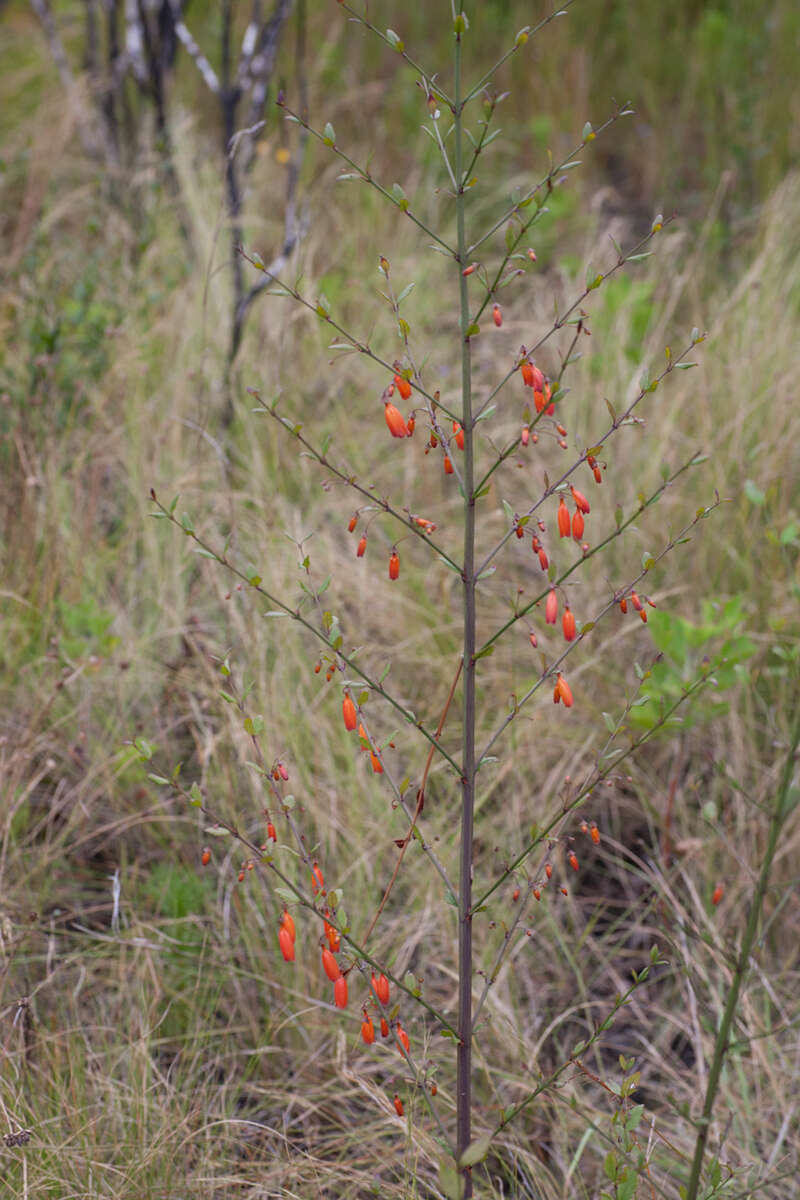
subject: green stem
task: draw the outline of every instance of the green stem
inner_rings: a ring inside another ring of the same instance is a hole
[[[699,1120],[693,1159],[684,1200],[697,1200],[701,1172],[715,1104],[725,1060],[730,1048],[729,1040],[748,966],[751,953],[757,934],[773,861],[783,826],[794,805],[788,802],[800,739],[800,711],[798,711],[770,824],[767,844],[758,881],[751,905],[720,1026],[715,1039],[714,1051],[706,1088],[702,1113]]]

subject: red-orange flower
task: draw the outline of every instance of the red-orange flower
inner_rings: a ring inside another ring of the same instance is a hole
[[[348,1001],[348,986],[345,976],[340,974],[334,984],[334,1001],[336,1006],[340,1008],[346,1008]]]
[[[324,880],[322,872],[317,861],[315,860],[312,867],[312,891],[315,895],[320,890],[324,888]]]
[[[545,613],[546,623],[555,625],[557,619],[558,603],[557,593],[554,588],[551,588],[547,597]]]
[[[376,977],[373,971],[371,979],[372,988],[380,1002],[384,1007],[389,1004],[390,992],[390,986],[387,977],[383,974]]]
[[[331,951],[335,953],[340,949],[341,939],[337,930],[326,921],[324,923],[324,931]]]
[[[408,434],[407,426],[399,409],[390,402],[385,402],[385,417],[387,425],[392,435],[397,438],[405,438]]]
[[[370,759],[373,771],[377,774],[383,773],[383,767],[379,757],[375,753],[371,752],[370,755]]]
[[[564,498],[562,496],[559,501],[558,516],[557,515],[559,533],[562,539],[570,536],[570,520],[569,515]]]
[[[211,859],[211,852],[209,848],[205,847],[202,852],[201,858],[201,862],[203,866],[207,866]]]
[[[277,841],[277,837],[275,828],[273,823],[270,821],[267,826],[267,840]]]
[[[406,400],[411,397],[412,391],[411,384],[402,376],[398,374],[394,374],[394,382],[402,399]]]
[[[352,533],[355,530],[358,519],[358,514],[353,514],[348,524],[348,531]]]
[[[296,931],[294,922],[288,910],[284,910],[281,919],[281,926],[287,930],[293,942],[296,940]]]
[[[347,731],[354,731],[357,724],[357,712],[356,707],[349,693],[350,692],[346,692],[343,699],[343,720]]]
[[[581,541],[584,531],[585,523],[583,515],[580,509],[576,509],[572,519],[572,533],[574,540]]]
[[[576,624],[574,615],[567,604],[566,604],[562,622],[563,633],[566,641],[570,642],[576,637]]]
[[[398,1020],[397,1027],[397,1036],[405,1049],[406,1053],[409,1053],[410,1049],[410,1043],[408,1035]]]
[[[453,466],[449,456],[445,455],[444,460],[444,472],[449,475],[454,473]]]
[[[533,388],[535,379],[534,371],[535,369],[531,363],[527,360],[524,360],[521,364],[521,372],[524,384],[529,387]]]
[[[459,450],[464,450],[464,433],[463,429],[459,423],[454,421],[453,426],[454,441]]]
[[[293,940],[287,927],[284,925],[280,928],[278,936],[280,949],[286,962],[294,961],[295,955],[295,945]]]
[[[530,435],[530,431],[527,425],[523,427],[520,437],[521,443],[525,448],[529,443]]]
[[[583,513],[588,515],[590,512],[590,507],[589,503],[583,494],[577,490],[574,486],[571,486],[571,491],[573,499],[578,509]]]
[[[594,844],[599,844],[601,839],[600,832],[597,824],[593,822],[590,828],[590,833],[591,839]]]
[[[399,575],[399,557],[395,549],[393,550],[389,562],[389,576],[390,580],[396,580]]]
[[[570,708],[573,704],[573,696],[570,688],[563,676],[559,671],[557,678],[557,689],[565,707]]]
[[[571,852],[568,857],[569,864],[573,870],[577,872],[579,868],[578,860],[574,852]]]
[[[375,1030],[371,1018],[364,1012],[364,1020],[361,1026],[361,1032],[362,1038],[365,1044],[370,1045],[374,1043],[375,1039]]]
[[[322,947],[322,963],[324,971],[330,980],[334,982],[342,975],[337,961],[328,947]]]
[[[544,549],[540,547],[537,552],[541,568],[543,571],[547,571],[549,563],[547,555]]]
[[[714,890],[712,897],[712,904],[716,907],[720,902],[722,898],[723,894],[723,887],[721,884],[717,884]]]
[[[367,540],[366,535],[362,535],[359,541],[356,553],[359,558],[364,556],[367,544]]]
[[[404,1112],[404,1107],[402,1102],[397,1093],[395,1093],[393,1103],[398,1116],[403,1118]]]
[[[498,328],[502,325],[502,311],[499,304],[494,304],[492,312],[493,321]]]

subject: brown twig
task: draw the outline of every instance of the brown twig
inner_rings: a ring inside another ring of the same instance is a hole
[[[414,834],[417,820],[424,807],[425,788],[430,767],[432,762],[435,746],[432,742],[429,750],[423,774],[422,781],[417,793],[417,804],[407,836],[396,843],[399,847],[400,851],[393,873],[378,907],[362,939],[362,944],[366,945],[385,906],[397,878],[405,852]],[[455,691],[463,666],[463,657],[459,662],[441,717],[434,735],[434,742],[440,737]]]

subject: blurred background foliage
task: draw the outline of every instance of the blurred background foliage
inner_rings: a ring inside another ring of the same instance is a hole
[[[446,526],[452,494],[414,443],[388,458],[378,399],[386,381],[366,362],[334,359],[325,327],[284,300],[259,295],[230,358],[234,288],[221,107],[180,43],[164,55],[162,123],[149,84],[126,75],[116,94],[118,152],[83,144],[108,96],[87,64],[87,6],[64,0],[47,9],[70,68],[60,77],[40,17],[20,0],[0,6],[0,614],[0,1008],[5,1056],[0,1096],[14,1123],[34,1130],[34,1142],[0,1159],[2,1181],[49,1195],[436,1195],[436,1152],[412,1097],[407,1134],[390,1114],[403,1068],[358,1051],[356,1003],[346,1024],[332,1014],[316,968],[316,930],[305,926],[296,971],[288,977],[275,943],[275,897],[257,871],[238,887],[239,851],[215,842],[213,865],[201,874],[202,818],[146,778],[180,763],[218,811],[261,841],[264,799],[239,711],[219,699],[219,661],[230,652],[235,680],[267,723],[266,753],[286,760],[309,841],[364,923],[391,872],[397,826],[384,793],[342,737],[339,690],[313,675],[318,652],[150,516],[149,488],[191,513],[196,527],[253,563],[279,595],[299,596],[301,541],[317,585],[332,574],[329,605],[410,706],[435,723],[457,660],[458,589],[411,546],[403,551],[402,603],[384,578],[392,530],[373,525],[374,556],[359,573],[345,529],[352,505],[256,415],[249,385],[334,441],[343,459],[390,488],[397,469],[412,506]],[[745,908],[797,689],[800,524],[796,333],[800,310],[800,92],[795,84],[800,12],[796,3],[582,0],[540,33],[498,73],[500,135],[478,170],[471,217],[478,226],[579,143],[586,119],[598,127],[620,102],[635,108],[585,151],[536,232],[537,269],[504,296],[504,341],[483,334],[474,356],[478,387],[499,374],[595,269],[646,233],[656,212],[672,218],[651,257],[591,295],[591,338],[570,377],[569,433],[586,446],[627,395],[698,327],[709,332],[694,368],[654,394],[643,427],[620,433],[592,510],[598,525],[698,450],[708,456],[574,594],[581,620],[718,491],[724,502],[654,574],[652,630],[619,620],[585,643],[570,675],[577,705],[568,719],[543,707],[517,728],[479,800],[483,826],[475,870],[488,880],[602,746],[613,723],[660,652],[630,724],[643,729],[708,655],[721,656],[716,687],[629,766],[596,806],[604,843],[585,849],[569,902],[547,904],[492,993],[487,1051],[506,1074],[502,1095],[480,1082],[484,1118],[565,1057],[657,940],[675,966],[616,1026],[592,1070],[613,1073],[617,1053],[639,1054],[645,1100],[680,1148],[695,1136],[685,1115],[726,988],[728,951]],[[399,183],[427,221],[448,223],[436,146],[420,133],[426,98],[401,60],[331,4],[295,4],[283,26],[252,164],[241,176],[241,240],[269,263],[284,242],[291,170],[300,236],[286,270],[314,297],[323,290],[337,317],[393,358],[400,347],[375,295],[377,255],[388,255],[396,288],[417,283],[404,308],[426,370],[454,391],[452,278],[400,215],[359,184],[337,182],[341,164],[279,115],[276,89],[385,184]],[[769,902],[769,923],[724,1098],[732,1129],[724,1152],[742,1190],[749,1163],[766,1163],[761,1195],[789,1198],[793,1179],[772,1178],[798,1154],[782,1100],[795,1086],[798,826],[788,825]],[[574,1109],[546,1097],[488,1163],[487,1195],[595,1196],[607,1145],[578,1118],[609,1126],[608,1096],[576,1078]],[[423,976],[436,1003],[452,1003],[451,926],[425,864],[409,855],[375,949]],[[450,76],[450,5],[369,5],[374,24],[398,30],[414,58]],[[471,77],[478,77],[546,7],[491,0],[471,13]],[[539,670],[524,631],[484,664],[481,699],[486,731]],[[223,72],[221,17],[229,10],[237,55],[250,8],[191,2],[184,18],[214,70]],[[445,776],[432,773],[428,821],[445,857],[452,850],[453,798]],[[487,500],[486,536],[503,532],[502,499],[523,501],[525,475],[513,466]],[[515,588],[539,585],[528,548],[499,571],[494,617]],[[376,711],[380,732],[417,769],[414,739]],[[517,398],[497,417],[500,442],[520,429]],[[120,933],[112,932],[114,871],[122,882]],[[403,1015],[420,1050],[432,1031]],[[140,736],[155,748],[149,765],[130,746]],[[508,920],[509,895],[486,918]],[[720,879],[726,900],[709,906]]]

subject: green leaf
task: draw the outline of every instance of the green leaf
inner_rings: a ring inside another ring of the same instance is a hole
[[[189,795],[192,806],[198,807],[202,805],[202,795],[198,783],[194,780],[191,785]]]
[[[399,306],[402,302],[410,293],[414,289],[415,285],[415,281],[412,281],[403,289],[397,298],[396,304]]]
[[[642,261],[647,258],[651,256],[653,252],[646,252],[642,253],[628,256],[625,261],[628,262],[637,262]]]
[[[403,211],[407,211],[409,206],[407,198],[404,190],[399,183],[394,183],[391,190],[392,196],[396,203]]]
[[[162,776],[150,773],[146,777],[152,782],[159,785],[169,785],[170,781],[166,778]]]
[[[492,1134],[485,1134],[471,1142],[460,1158],[459,1163],[460,1167],[467,1167],[472,1166],[482,1161],[487,1156],[492,1140]]]
[[[508,502],[504,499],[502,503],[505,515],[509,523],[513,525],[514,523],[514,515],[513,510]]]
[[[469,21],[464,12],[462,12],[455,18],[453,27],[455,35],[459,36],[469,30]]]
[[[149,743],[144,738],[136,738],[133,743],[134,747],[139,754],[142,760],[149,761],[153,755],[153,750]]]
[[[613,734],[616,730],[617,726],[616,722],[611,714],[605,711],[602,713],[604,721],[609,732]]]
[[[404,49],[404,43],[397,33],[391,29],[386,29],[386,36],[387,40],[395,52],[402,53]]]
[[[247,734],[252,737],[258,736],[264,730],[264,721],[262,715],[258,715],[253,718],[247,717],[244,722],[244,729]]]
[[[324,318],[330,317],[330,303],[327,297],[324,293],[320,292],[316,307],[316,313]],[[302,426],[297,426],[295,430],[299,430]]]
[[[442,1161],[439,1167],[439,1185],[447,1200],[462,1200],[464,1189],[464,1177],[457,1170],[454,1164],[449,1161]]]
[[[226,828],[216,825],[205,827],[203,831],[206,835],[214,837],[222,838],[230,836],[230,831]]]
[[[187,513],[183,513],[181,517],[181,525],[184,531],[188,534],[193,533],[193,525],[191,517]]]
[[[468,339],[478,335],[480,332],[480,328],[479,324],[474,322],[470,324],[466,331],[465,338]]]
[[[335,132],[334,128],[330,122],[327,122],[324,129],[322,139],[324,144],[331,147],[335,145]]]
[[[596,136],[590,121],[587,121],[584,126],[582,132],[582,141],[587,142],[594,140]]]
[[[757,507],[763,506],[766,498],[764,492],[757,486],[753,480],[747,479],[744,484],[744,492],[750,503]]]

